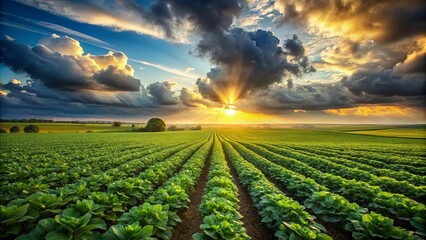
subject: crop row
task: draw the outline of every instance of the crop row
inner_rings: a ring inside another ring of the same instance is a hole
[[[235,142],[230,142],[234,147],[245,159],[253,164],[257,167],[265,174],[278,182],[288,191],[305,202],[305,206],[313,211],[322,221],[334,223],[352,233],[353,238],[358,239],[388,238],[401,239],[420,239],[411,232],[399,227],[394,226],[393,220],[374,212],[368,213],[367,209],[360,207],[355,203],[352,203],[343,197],[334,193],[328,192],[328,190],[311,179],[307,179],[303,175],[296,173],[270,161],[252,152],[240,144]]]
[[[223,140],[224,149],[236,170],[242,184],[248,191],[254,204],[259,211],[259,214],[262,218],[262,222],[275,232],[275,236],[279,239],[319,239],[330,239],[332,238],[324,233],[325,227],[314,221],[315,217],[304,211],[305,207],[301,205],[296,201],[284,195],[280,190],[267,180],[263,173],[250,163],[243,159],[233,147],[228,143]]]
[[[328,148],[324,149],[327,151],[329,150],[332,152],[343,153],[351,156],[358,157],[363,157],[367,159],[373,159],[388,164],[398,164],[419,167],[425,167],[426,165],[423,159],[424,157],[424,153],[417,155],[410,155],[416,153],[414,150],[405,148],[401,149],[395,150],[391,148],[384,150],[380,146],[380,149],[375,149],[370,146],[367,148],[359,149],[361,148],[355,148],[351,146],[350,149],[352,151],[345,151],[348,149],[338,147]]]
[[[419,176],[424,179],[425,179],[424,175],[426,174],[426,166],[414,166],[410,165],[410,159],[404,159],[406,163],[393,163],[391,164],[383,162],[384,161],[375,160],[371,157],[367,157],[363,155],[359,155],[351,150],[347,150],[343,151],[337,150],[331,148],[323,149],[316,147],[312,147],[291,146],[292,149],[294,149],[312,153],[329,157],[342,158],[353,161],[352,162],[365,164],[375,168],[378,170],[382,171],[386,169],[393,170],[400,173],[395,177],[399,177],[402,180],[407,180],[403,178],[410,178],[412,176],[406,172]],[[390,154],[388,153],[384,156],[389,156]],[[400,171],[402,170],[406,171],[405,173]]]
[[[44,177],[49,174],[59,174],[66,171],[71,171],[73,172],[78,171],[83,168],[94,167],[102,169],[111,165],[111,162],[105,163],[110,159],[125,155],[131,154],[155,147],[154,145],[144,145],[139,144],[132,146],[118,146],[114,148],[110,148],[92,149],[88,148],[78,152],[74,152],[66,155],[56,154],[47,154],[42,157],[35,157],[27,156],[28,159],[18,162],[5,163],[0,171],[1,175],[1,184],[9,184],[15,182],[27,182],[31,179],[42,177]]]
[[[200,207],[200,212],[203,219],[203,223],[200,227],[202,232],[193,235],[194,239],[200,240],[205,239],[221,239],[230,240],[237,239],[241,240],[246,239],[250,239],[246,232],[246,230],[243,226],[242,217],[238,210],[239,210],[238,190],[230,173],[230,169],[227,165],[221,144],[215,136],[215,142],[212,149],[211,160],[211,165],[209,170],[208,179]]]
[[[14,172],[18,169],[13,169],[13,165],[4,166],[11,172],[9,179],[3,182],[6,185],[10,188],[14,188],[21,185],[21,188],[31,189],[31,187],[26,188],[25,184],[31,185],[38,184],[44,184],[48,185],[48,188],[60,187],[70,182],[74,182],[82,177],[86,177],[91,175],[94,173],[98,173],[115,167],[123,163],[132,159],[137,158],[151,151],[156,146],[144,146],[137,149],[133,149],[125,151],[114,151],[110,154],[94,157],[90,157],[79,160],[67,160],[63,158],[49,162],[49,164],[45,164],[45,167],[35,166],[33,168],[31,162],[26,163],[27,166],[25,170],[21,169],[23,178],[19,179],[20,172]],[[68,162],[72,162],[74,164],[69,164]],[[13,179],[18,177],[18,179],[14,180]]]
[[[348,167],[328,160],[322,157],[316,157],[293,151],[264,144],[259,144],[266,148],[281,155],[293,158],[303,162],[325,173],[329,173],[340,176],[347,179],[353,179],[366,182],[372,185],[379,186],[383,190],[395,193],[399,193],[414,199],[421,199],[426,197],[426,186],[416,186],[405,181],[398,181],[392,178],[386,177],[378,177],[365,171],[355,168]]]
[[[87,184],[92,189],[102,186],[99,184],[106,184],[113,178],[125,177],[139,169],[138,167],[147,166],[144,165],[145,161],[139,161],[151,158],[152,155],[162,151],[166,147],[162,146],[163,147],[152,148],[130,155],[121,156],[115,159],[111,158],[106,161],[112,164],[111,168],[103,172],[101,170],[95,171],[92,169],[86,169],[83,166],[81,172],[86,173],[81,175],[75,172],[69,171],[59,174],[38,177],[27,182],[19,182],[5,185],[1,187],[2,193],[0,196],[0,201],[3,203],[18,198],[27,196],[38,191],[49,190],[49,192],[53,190],[52,187],[56,187],[53,183],[64,181],[62,184],[57,190],[72,188],[77,185],[85,185]],[[183,147],[179,145],[169,149],[177,151]],[[116,165],[116,163],[120,163],[120,165]]]
[[[345,159],[341,157],[327,156],[326,160],[348,167],[352,168],[356,168],[360,170],[365,171],[379,177],[383,176],[384,177],[392,178],[399,181],[406,181],[413,185],[418,186],[426,185],[426,177],[417,175],[401,170],[397,171],[393,170],[374,167],[366,164],[361,163],[351,160]],[[312,153],[308,151],[299,150],[292,148],[281,147],[281,149],[287,149],[290,151],[303,154],[307,156],[313,157],[318,158],[316,157],[324,158],[325,155],[317,154]]]
[[[361,182],[353,180],[347,180],[341,177],[330,174],[325,174],[318,170],[294,159],[279,155],[264,148],[251,144],[243,144],[244,146],[258,154],[258,158],[265,158],[272,163],[277,164],[290,170],[292,170],[292,174],[300,174],[303,176],[311,178],[336,193],[342,194],[346,198],[358,203],[365,207],[372,207],[377,211],[397,218],[401,220],[410,222],[415,229],[420,233],[425,233],[425,229],[422,225],[425,221],[426,211],[426,207],[422,204],[398,194],[393,194],[381,191],[380,188]],[[246,151],[247,156],[255,157],[254,153],[250,153]],[[301,187],[298,193],[304,193],[303,188]],[[296,184],[294,190],[298,189]],[[317,187],[317,191],[322,190]]]
[[[173,227],[181,221],[178,214],[189,205],[189,195],[193,190],[196,182],[200,175],[207,155],[212,144],[212,140],[210,140],[196,151],[183,166],[181,171],[168,180],[164,185],[156,190],[144,203],[133,207],[119,218],[117,224],[110,227],[101,235],[102,230],[106,230],[105,225],[99,225],[98,229],[92,228],[88,229],[86,225],[82,225],[79,229],[86,228],[86,236],[90,236],[90,239],[117,240],[123,239],[136,240],[147,240],[153,237],[161,239],[171,239]],[[33,236],[42,237],[57,231],[52,227],[49,232],[42,228],[36,229],[30,234]],[[68,236],[78,231],[67,231]],[[17,239],[27,239],[25,235]],[[80,239],[75,237],[71,239]]]
[[[92,192],[101,191],[104,186],[108,186],[109,189],[116,194],[120,195],[124,192],[129,192],[129,197],[125,194],[121,197],[137,198],[145,185],[145,181],[135,178],[123,179],[132,175],[132,173],[136,173],[155,163],[159,164],[173,155],[186,148],[190,147],[194,143],[190,143],[172,148],[154,152],[143,157],[126,163],[102,173],[96,174],[89,177],[80,179],[78,182],[68,185],[56,190],[46,190],[37,192],[23,199],[19,198],[12,201],[6,206],[2,206],[2,210],[6,213],[13,212],[18,208],[22,206],[28,205],[22,220],[16,219],[9,223],[2,226],[7,230],[11,225],[18,227],[31,228],[38,219],[48,217],[59,212],[64,207],[71,203],[75,203],[79,200],[87,198]],[[18,230],[9,230],[13,235]],[[6,214],[5,221],[8,215]],[[114,199],[113,195],[111,198]]]

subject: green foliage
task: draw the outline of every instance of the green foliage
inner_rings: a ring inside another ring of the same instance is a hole
[[[83,200],[71,205],[53,218],[44,219],[39,221],[35,229],[30,232],[29,234],[20,236],[17,240],[36,239],[80,240],[92,239],[99,234],[96,230],[106,230],[106,223],[100,218],[93,216],[100,213],[102,210],[101,206],[96,204],[92,201],[88,200]]]
[[[169,211],[169,205],[159,205],[161,204],[152,205],[149,203],[144,203],[144,204],[130,209],[129,212],[124,213],[118,220],[119,224],[124,225],[128,225],[132,224],[136,222],[143,226],[149,225],[152,226],[152,235],[158,237],[162,239],[170,239],[172,235],[172,228],[176,223],[181,221],[177,214],[173,212]]]
[[[158,118],[151,118],[147,123],[143,131],[148,132],[158,132],[165,131],[166,129],[166,125],[164,121],[162,119]]]
[[[216,136],[212,150],[211,161],[211,166],[209,170],[208,181],[204,190],[205,193],[200,206],[200,211],[203,218],[203,224],[199,227],[203,232],[194,234],[192,238],[199,239],[249,239],[245,229],[241,220],[242,216],[238,211],[239,207],[238,202],[238,190],[234,183],[233,179],[230,173],[230,169],[227,165],[221,144]]]
[[[39,127],[35,125],[31,125],[33,124],[29,125],[28,125],[24,127],[24,132],[27,133],[38,133],[39,131]]]
[[[121,127],[122,123],[117,121],[114,121],[112,124],[113,127]]]
[[[133,133],[111,134],[45,134],[35,135],[7,134],[0,139],[2,165],[0,181],[0,238],[13,239],[170,239],[173,229],[181,221],[179,217],[187,207],[215,139],[211,155],[211,166],[199,211],[204,219],[199,232],[193,236],[197,239],[248,239],[239,211],[238,191],[228,165],[232,163],[242,184],[247,190],[265,225],[270,228],[278,239],[330,239],[325,230],[314,218],[330,223],[337,229],[349,231],[355,239],[423,239],[426,235],[424,195],[426,166],[423,148],[416,145],[414,140],[373,138],[364,136],[354,137],[354,143],[348,143],[343,139],[337,144],[332,144],[325,139],[338,139],[334,133],[315,133],[306,131],[305,140],[314,135],[325,141],[315,143],[302,141],[295,144],[297,137],[289,130],[283,139],[283,130],[250,130],[248,135],[244,130],[234,132],[226,130],[226,135],[233,136],[236,141],[227,138],[207,137],[204,131],[138,135]],[[369,144],[357,144],[358,139],[369,138]],[[226,161],[224,149],[231,162]],[[269,179],[282,188],[282,192]],[[368,212],[367,207],[375,212]]]
[[[248,189],[254,204],[259,210],[259,214],[262,218],[262,222],[274,231],[276,236],[281,239],[325,239],[330,240],[331,237],[323,233],[325,229],[322,225],[315,222],[315,217],[304,210],[304,206],[286,196],[266,179],[262,172],[254,166],[243,159],[239,153],[233,148],[231,144],[224,142],[224,148],[236,169],[242,184]]]
[[[19,127],[20,126],[15,126],[17,125],[13,126],[9,129],[10,134],[11,133],[19,133],[21,131]]]
[[[382,238],[386,239],[390,238],[397,239],[419,239],[421,238],[412,235],[412,233],[407,233],[407,230],[402,228],[393,226],[393,220],[390,219],[374,212],[369,213],[371,214],[365,214],[361,215],[357,213],[352,213],[350,217],[352,219],[350,223],[346,224],[345,229],[352,232],[352,237],[357,240],[370,239]]]
[[[0,133],[6,133],[8,132],[4,129],[0,128]]]
[[[347,216],[352,212],[357,212],[361,214],[367,212],[367,210],[359,207],[357,204],[348,202],[346,199],[338,195],[328,192],[323,191],[314,193],[310,198],[305,201],[305,206],[310,209],[322,220],[326,222],[338,223],[342,223],[346,222]]]
[[[20,207],[16,206],[11,206],[9,207],[0,205],[0,231],[1,229],[0,237],[5,237],[9,235],[14,235],[18,234],[21,230],[21,226],[19,223],[29,219],[29,218],[26,214],[28,210],[30,204],[26,204]]]
[[[112,226],[102,237],[102,239],[107,240],[150,240],[155,238],[151,238],[151,236],[153,232],[153,226],[149,225],[147,225],[143,227],[138,224],[138,222],[134,222],[133,224],[125,225],[120,225],[120,224]]]
[[[230,240],[237,240],[250,239],[245,232],[245,230],[239,221],[236,221],[233,214],[212,214],[204,217],[203,220],[203,224],[199,227],[204,233],[198,233],[193,235],[193,238],[197,240],[211,239]]]

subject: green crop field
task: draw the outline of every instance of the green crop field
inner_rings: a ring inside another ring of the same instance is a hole
[[[98,133],[0,134],[0,205],[0,239],[73,239],[103,239],[112,240],[135,239],[303,239],[424,239],[426,235],[426,139],[412,137],[424,135],[424,130],[415,128],[405,130],[411,133],[398,135],[399,128],[389,136],[377,133],[390,130],[338,128],[329,127],[310,129],[295,128],[283,129],[238,129],[167,132],[155,133],[123,132]],[[70,131],[109,130],[111,126],[68,127],[70,126],[50,126],[51,132],[64,127]]]

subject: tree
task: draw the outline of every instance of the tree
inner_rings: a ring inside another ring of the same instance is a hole
[[[162,119],[158,118],[153,118],[149,120],[145,128],[144,127],[144,131],[149,132],[156,132],[165,131],[166,129],[166,125],[164,121]]]
[[[112,125],[114,127],[121,127],[121,122],[115,121],[114,121]]]
[[[0,133],[7,133],[7,131],[3,129],[0,129]]]
[[[198,126],[192,127],[191,130],[201,130],[202,128],[199,124]]]
[[[24,132],[27,133],[38,133],[39,131],[39,127],[35,125],[31,125],[33,124],[29,125],[28,125],[24,127]]]
[[[9,131],[11,133],[19,133],[20,131],[20,130],[19,126],[14,125],[16,126],[12,126]]]

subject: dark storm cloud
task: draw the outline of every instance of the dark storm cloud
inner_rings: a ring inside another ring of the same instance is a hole
[[[0,40],[0,63],[10,67],[13,71],[27,74],[33,79],[37,79],[43,82],[47,87],[70,91],[77,91],[81,89],[90,89],[114,91],[139,91],[140,81],[127,74],[126,69],[120,70],[111,65],[108,69],[97,72],[97,65],[90,56],[64,55],[54,51],[43,45],[32,47],[6,40]]]
[[[237,98],[245,95],[250,92],[260,88],[265,88],[274,83],[280,82],[285,75],[292,74],[299,77],[302,73],[314,71],[314,69],[308,64],[301,41],[295,36],[286,42],[283,49],[280,45],[280,40],[269,31],[259,30],[253,32],[249,32],[239,28],[234,28],[228,31],[218,34],[205,35],[198,45],[198,50],[200,55],[208,57],[217,67],[211,69],[207,76],[208,79],[198,79],[196,83],[200,92],[203,96],[212,100],[217,101],[219,95],[228,89],[237,86],[241,89]]]
[[[45,99],[56,100],[66,102],[71,102],[83,104],[96,104],[112,106],[119,106],[128,108],[147,107],[157,106],[150,99],[150,97],[142,85],[139,92],[106,92],[86,90],[74,91],[63,91],[45,86],[44,83],[39,80],[27,80],[25,84],[17,83],[13,80],[3,86],[2,89],[10,91],[6,97],[12,98],[27,99],[28,102],[31,99]]]
[[[352,0],[347,1],[339,0],[321,0],[317,1],[303,0],[277,0],[276,7],[283,15],[282,20],[285,22],[293,22],[299,24],[308,26],[312,24],[320,27],[319,31],[326,31],[332,29],[333,34],[338,34],[355,39],[369,38],[381,43],[391,43],[402,39],[408,37],[426,33],[426,3],[422,0],[392,0],[386,1]]]
[[[419,67],[424,66],[425,56],[425,51],[414,51],[406,56],[406,59],[396,64],[391,68],[366,68],[356,71],[349,77],[345,77],[340,81],[328,83],[318,83],[296,84],[291,80],[287,80],[286,87],[284,84],[274,85],[253,94],[242,100],[238,107],[247,110],[254,109],[261,112],[266,112],[274,114],[286,112],[290,110],[324,110],[331,109],[348,108],[366,105],[375,105],[380,104],[402,106],[423,109],[425,105],[426,85],[426,76],[425,69]]]
[[[357,95],[361,95],[365,93],[373,95],[388,96],[417,96],[426,94],[425,81],[425,73],[400,75],[395,75],[391,69],[383,70],[365,69],[367,70],[359,70],[353,73],[349,78],[342,80],[343,84],[352,92]]]
[[[168,81],[163,81],[165,82],[156,82],[151,84],[147,86],[148,93],[152,96],[154,102],[160,105],[176,105],[178,102],[177,97],[176,99],[175,94],[173,91],[173,86],[177,84],[173,83],[172,83]]]
[[[421,51],[419,52],[415,51],[409,54],[408,54],[405,60],[396,64],[393,68],[389,69],[377,68],[366,68],[355,71],[349,78],[344,78],[342,82],[351,92],[359,96],[365,94],[381,96],[422,96],[426,95],[426,76],[425,61],[426,51]]]
[[[388,96],[365,93],[362,95],[357,95],[350,91],[345,85],[343,81],[331,83],[314,83],[302,85],[296,84],[291,88],[283,86],[272,86],[267,89],[259,91],[242,100],[237,104],[237,108],[242,110],[275,114],[289,113],[293,110],[304,110],[308,111],[349,108],[366,105],[393,105],[413,107],[423,109],[425,102],[424,96],[419,95],[415,96]]]
[[[305,50],[300,40],[297,35],[293,35],[292,39],[287,39],[284,43],[285,48],[288,50],[287,53],[288,55],[300,58],[304,57],[305,53]]]
[[[120,92],[106,93],[98,91],[85,90],[77,91],[63,91],[47,87],[40,80],[28,80],[26,83],[22,84],[13,80],[4,85],[1,90],[6,91],[7,95],[0,94],[1,117],[6,118],[38,117],[43,118],[52,116],[57,117],[89,117],[96,118],[109,117],[116,118],[118,115],[120,118],[133,117],[148,117],[154,115],[163,116],[185,110],[180,106],[162,106],[153,101],[153,96],[149,95],[145,88],[142,86],[140,92]]]
[[[228,29],[232,24],[234,17],[239,16],[243,8],[246,4],[244,0],[163,0],[156,3],[162,2],[164,5],[168,4],[175,17],[188,19],[190,21],[201,31],[207,33],[221,31]]]
[[[21,83],[19,83],[21,82],[16,80],[12,80],[6,84],[3,85],[3,84],[0,85],[0,89],[5,89],[11,92],[21,91],[24,90],[24,89]]]

